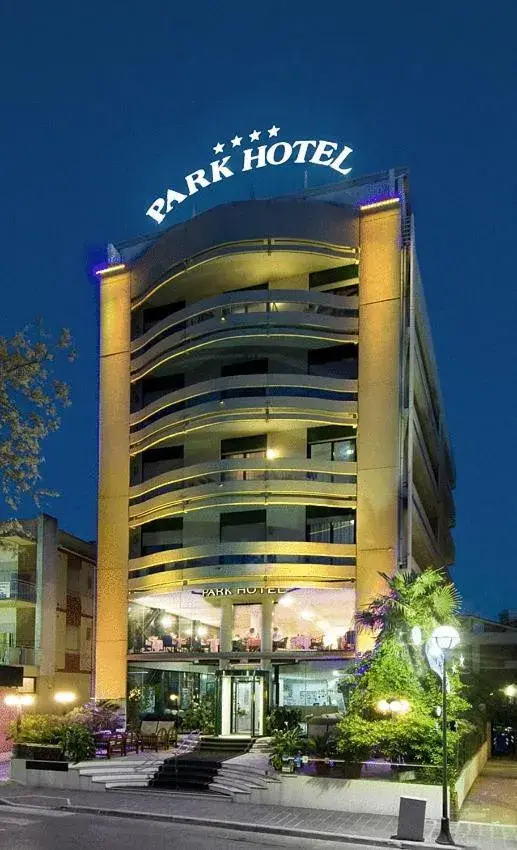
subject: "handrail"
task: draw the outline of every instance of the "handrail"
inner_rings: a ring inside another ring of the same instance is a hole
[[[130,415],[130,428],[172,405],[179,404],[206,394],[218,393],[235,389],[264,388],[266,391],[271,388],[308,389],[314,391],[341,393],[357,393],[358,383],[355,379],[332,378],[296,373],[287,374],[266,373],[261,374],[226,376],[199,382],[178,390],[171,391]]]
[[[249,398],[229,399],[221,408],[213,403],[197,406],[194,413],[190,410],[182,410],[159,419],[135,433],[130,433],[131,454],[136,454],[176,434],[212,426],[216,423],[230,417],[234,421],[240,418],[256,418],[263,415],[269,418],[275,417],[308,421],[315,424],[357,424],[357,401],[345,401],[341,402],[322,399],[289,397]]]
[[[335,461],[324,461],[306,458],[280,457],[273,461],[263,458],[250,457],[245,459],[228,459],[214,460],[173,469],[149,479],[130,488],[130,500],[143,496],[150,492],[168,485],[197,479],[203,477],[228,472],[237,471],[250,472],[255,471],[270,475],[281,473],[302,472],[309,474],[356,475],[357,471],[357,462]]]
[[[221,294],[203,299],[168,316],[158,322],[131,343],[131,350],[132,354],[149,344],[153,338],[168,330],[178,324],[190,321],[213,309],[223,309],[229,306],[246,305],[260,303],[282,304],[287,303],[312,303],[318,306],[331,308],[343,311],[343,315],[357,313],[356,309],[345,306],[343,297],[311,290],[282,289],[278,290],[265,289],[248,292],[239,291]]]

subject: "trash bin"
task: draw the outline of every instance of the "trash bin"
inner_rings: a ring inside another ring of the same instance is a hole
[[[404,840],[419,841],[424,841],[426,802],[425,799],[410,797],[401,797],[400,799],[397,834],[393,838]]]

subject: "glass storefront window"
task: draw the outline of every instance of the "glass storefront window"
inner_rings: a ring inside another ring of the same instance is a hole
[[[311,710],[303,713],[307,716],[313,714],[332,713],[344,710],[345,705],[340,676],[345,671],[345,667],[335,668],[335,662],[308,662],[306,663],[286,666],[279,669],[278,684],[277,688],[278,705]]]
[[[130,603],[128,613],[128,654],[138,654],[148,652],[205,652],[218,653],[220,645],[221,608],[209,603],[199,592],[182,590],[156,596],[137,597]]]
[[[262,606],[259,604],[241,604],[233,606],[233,621],[232,650],[237,651],[256,652],[261,650],[262,616]]]
[[[281,596],[274,608],[272,638],[273,651],[291,650],[298,651],[328,651],[353,652],[355,648],[354,614],[355,610],[355,592],[352,588],[326,589],[303,588],[287,592]]]

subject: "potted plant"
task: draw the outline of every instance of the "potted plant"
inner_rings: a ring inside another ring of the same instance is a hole
[[[302,747],[302,737],[299,728],[287,729],[283,731],[277,731],[272,738],[272,753],[270,757],[270,762],[276,770],[281,770],[285,763],[292,763],[290,760],[301,753]]]
[[[337,738],[329,732],[326,732],[308,739],[307,744],[307,754],[318,760],[314,762],[315,773],[322,776],[329,775],[331,768],[329,761],[337,755]]]

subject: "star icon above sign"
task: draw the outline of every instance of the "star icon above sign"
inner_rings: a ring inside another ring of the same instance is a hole
[[[273,127],[268,130],[269,136],[269,138],[277,136],[280,128],[275,125],[273,125]]]
[[[241,145],[242,139],[242,137],[238,137],[237,134],[231,141],[232,147],[236,147]]]
[[[214,147],[213,149],[214,153],[218,154],[223,152],[224,146],[225,145],[221,143],[217,143]]]
[[[249,136],[250,140],[253,141],[258,141],[260,137],[261,131],[258,131],[254,130]]]

